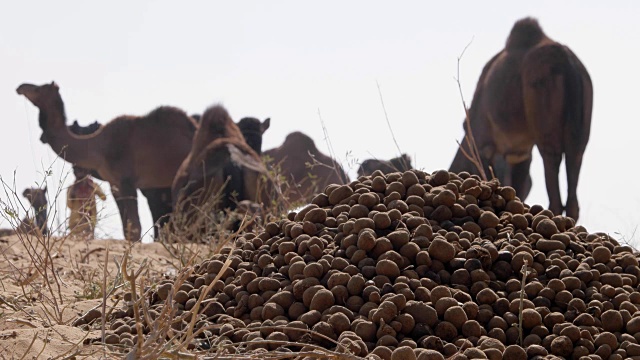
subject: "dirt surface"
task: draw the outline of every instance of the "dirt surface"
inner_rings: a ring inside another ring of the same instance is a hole
[[[93,308],[101,306],[103,298],[103,281],[106,277],[107,306],[115,305],[121,301],[123,292],[129,288],[119,275],[123,257],[128,254],[127,268],[131,271],[137,271],[152,284],[163,278],[175,275],[180,263],[161,243],[131,243],[121,240],[86,240],[70,238],[45,238],[12,235],[0,239],[0,359],[38,359],[69,358],[120,358],[122,354],[118,355],[100,345],[92,345],[101,341],[101,329],[84,329],[71,325],[80,315]],[[193,245],[193,249],[206,253],[202,245]]]

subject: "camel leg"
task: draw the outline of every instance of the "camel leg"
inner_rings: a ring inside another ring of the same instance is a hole
[[[111,191],[113,197],[116,202],[121,220],[122,223],[125,224],[126,220],[124,216],[125,212],[124,206],[124,202],[122,201],[120,192],[118,187],[116,186],[111,185],[110,187]]]
[[[153,189],[141,189],[142,194],[146,197],[152,216],[154,227],[154,239],[157,240],[159,235],[159,231],[169,219],[169,216],[173,210],[171,196],[171,188],[155,188]]]
[[[555,215],[561,215],[563,210],[561,195],[560,194],[559,181],[558,177],[559,173],[559,168],[562,161],[562,152],[548,151],[541,149],[540,150],[544,166],[547,191],[550,203],[549,208]]]
[[[114,196],[118,205],[123,226],[123,231],[125,238],[130,241],[136,241],[140,239],[141,233],[141,226],[139,218],[137,202],[137,192],[135,187],[130,181],[124,180],[119,186]]]
[[[566,205],[566,215],[576,220],[579,218],[579,206],[577,196],[577,187],[583,156],[583,149],[582,151],[572,149],[565,151],[565,163],[567,175],[568,194]]]
[[[512,166],[511,173],[512,185],[516,191],[517,196],[523,201],[526,199],[531,189],[532,183],[530,172],[530,166],[532,160],[531,157],[526,160],[522,162],[516,164]]]

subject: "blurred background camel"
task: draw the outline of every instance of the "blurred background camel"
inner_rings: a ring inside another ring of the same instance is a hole
[[[251,117],[245,117],[236,123],[239,129],[247,144],[259,155],[261,154],[262,150],[262,141],[264,132],[269,128],[270,124],[270,118],[268,118],[261,122],[261,121],[255,118]]]
[[[39,188],[26,188],[22,194],[28,201],[33,211],[34,216],[30,217],[28,213],[17,225],[15,229],[0,229],[0,236],[6,236],[13,235],[17,233],[23,234],[42,235],[48,235],[49,231],[47,223],[48,215],[47,186],[43,189]]]
[[[69,225],[69,233],[72,235],[79,235],[90,239],[94,238],[95,229],[97,220],[97,215],[96,196],[105,202],[106,196],[98,184],[94,183],[89,174],[88,170],[78,167],[74,167],[74,174],[77,180],[68,188],[67,195],[67,206],[70,210]]]
[[[137,206],[137,189],[163,189],[170,188],[178,168],[190,150],[196,127],[194,120],[181,110],[174,107],[165,106],[159,107],[144,116],[123,115],[116,118],[101,127],[96,132],[89,135],[75,135],[67,128],[64,106],[57,84],[53,83],[42,85],[23,84],[18,87],[17,93],[26,97],[40,110],[39,121],[45,140],[55,152],[74,165],[95,171],[101,179],[109,182],[120,212],[125,238],[134,241],[141,237],[141,229]],[[155,223],[158,214],[153,214]],[[170,198],[166,206],[170,209]]]
[[[181,220],[182,227],[198,227],[206,225],[200,223],[203,218],[198,212],[204,211],[214,213],[220,210],[235,209],[238,203],[247,200],[253,203],[269,203],[269,198],[260,179],[266,175],[266,170],[257,152],[248,145],[238,125],[234,123],[224,106],[216,105],[207,109],[202,116],[200,124],[195,134],[191,151],[180,166],[172,187],[172,198],[176,216],[187,217]],[[261,136],[266,127],[255,134]],[[210,214],[204,214],[205,218]]]
[[[164,188],[156,188],[140,189],[141,192],[146,199],[152,216],[154,231],[154,239],[158,239],[158,229],[162,227],[168,220],[168,214],[170,214],[172,210],[171,203],[171,187],[166,187]],[[85,126],[80,125],[75,119],[73,124],[69,126],[70,131],[77,135],[87,135],[92,134],[98,130],[102,125],[97,121]],[[95,170],[91,170],[90,175],[94,178],[101,180],[103,180]],[[73,166],[74,170],[79,167]]]
[[[465,126],[465,137],[450,167],[453,172],[467,171],[478,174],[482,172],[467,156],[477,154],[483,165],[482,171],[488,176],[490,166],[503,184],[513,186],[523,201],[531,188],[529,170],[533,145],[537,146],[544,164],[546,186],[550,203],[549,208],[554,214],[560,214],[565,210],[567,216],[579,219],[579,206],[577,196],[577,185],[584,152],[589,139],[593,97],[592,82],[586,69],[577,57],[568,47],[556,42],[545,35],[535,18],[524,18],[515,23],[507,40],[505,48],[492,58],[483,69],[468,114],[469,126]],[[560,192],[558,174],[564,154],[568,186],[567,205],[563,206]],[[471,146],[473,139],[477,147]]]
[[[389,160],[367,159],[362,162],[357,171],[358,176],[371,175],[374,171],[379,170],[386,174],[399,171],[402,172],[412,169],[413,167],[410,156],[406,154],[403,154],[399,157],[393,158]]]
[[[296,131],[287,135],[283,144],[276,148],[264,151],[264,155],[271,167],[275,168],[277,173],[285,179],[280,187],[284,197],[292,207],[310,201],[313,196],[324,189],[328,184],[344,184],[349,182],[349,178],[337,161],[319,151],[311,138],[305,134]]]

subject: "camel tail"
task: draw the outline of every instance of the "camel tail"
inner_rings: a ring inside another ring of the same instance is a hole
[[[567,59],[565,70],[565,75],[564,79],[566,95],[564,101],[564,116],[570,135],[577,143],[582,144],[586,142],[585,135],[585,129],[586,123],[584,107],[585,91],[585,86],[577,59],[573,55],[567,48],[564,48]]]

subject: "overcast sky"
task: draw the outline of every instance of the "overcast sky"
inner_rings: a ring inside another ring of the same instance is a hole
[[[602,231],[637,244],[640,235],[635,233],[640,221],[639,165],[637,141],[639,115],[635,108],[640,80],[640,29],[637,25],[640,3],[632,1],[438,2],[416,1],[232,1],[113,1],[96,3],[85,1],[20,1],[0,4],[0,154],[0,174],[5,181],[15,181],[18,192],[44,178],[43,169],[52,168],[48,180],[50,197],[74,181],[67,165],[46,145],[39,143],[38,109],[14,91],[23,82],[40,84],[54,80],[59,84],[69,123],[77,118],[81,124],[106,122],[121,114],[143,115],[159,105],[174,105],[190,113],[201,112],[212,103],[224,103],[236,121],[243,116],[271,117],[271,128],[265,133],[263,150],[280,145],[289,132],[299,130],[311,136],[322,151],[329,153],[321,125],[325,124],[334,152],[354,178],[358,162],[370,157],[389,158],[398,155],[381,104],[378,82],[391,126],[402,151],[411,154],[417,167],[430,171],[449,167],[462,134],[463,109],[456,81],[457,59],[467,44],[471,42],[460,64],[460,79],[464,98],[470,103],[482,66],[502,48],[514,22],[524,16],[536,16],[547,35],[571,48],[586,66],[594,83],[594,107],[590,141],[585,154],[578,191],[582,223],[591,232]],[[121,223],[112,196],[101,207],[97,237],[122,238]],[[531,170],[534,184],[526,203],[548,205],[542,164],[536,149]],[[143,230],[151,228],[151,217],[144,197],[139,196]],[[56,206],[61,221],[68,216],[63,193]],[[562,192],[566,195],[566,178],[561,174]]]

